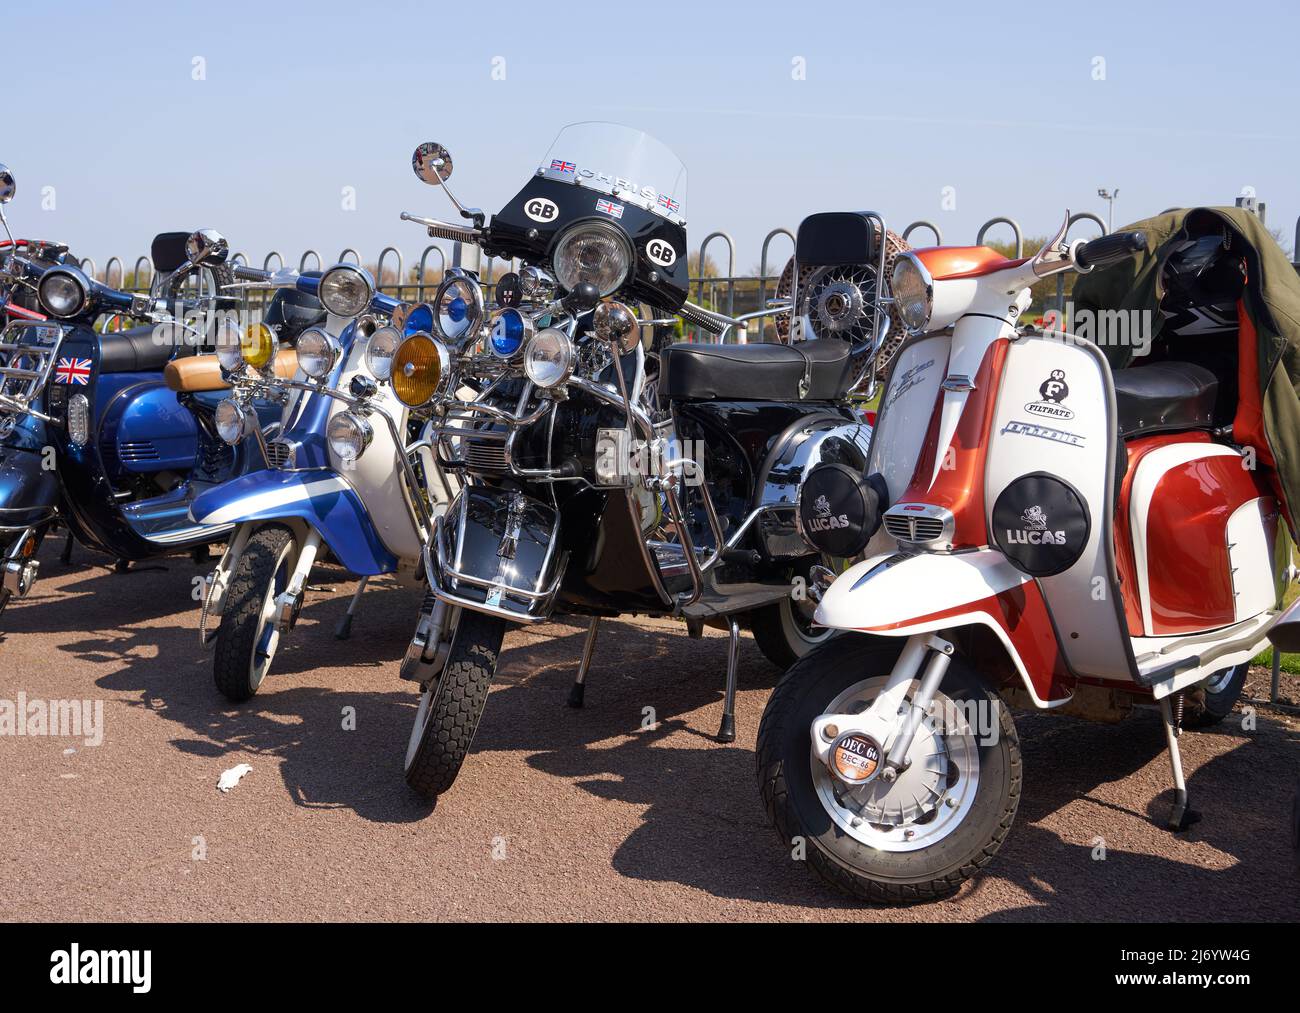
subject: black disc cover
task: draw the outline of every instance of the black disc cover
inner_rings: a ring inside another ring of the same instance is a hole
[[[823,463],[812,469],[800,486],[797,506],[803,539],[816,550],[838,557],[852,557],[862,551],[880,524],[882,496],[880,476],[865,477],[858,471],[840,463]]]
[[[1015,480],[998,496],[992,512],[993,535],[995,542],[1017,568],[1034,577],[1048,577],[1064,572],[1080,558],[1089,539],[1090,519],[1086,503],[1072,486],[1058,477],[1042,473],[1034,473]]]

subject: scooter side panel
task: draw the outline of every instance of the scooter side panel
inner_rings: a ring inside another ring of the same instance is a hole
[[[989,439],[985,503],[992,537],[1012,541],[1042,536],[1040,524],[1052,533],[1052,516],[1027,508],[1022,529],[999,531],[992,524],[998,498],[1013,482],[1040,472],[1059,479],[1072,488],[1089,512],[1086,536],[1079,558],[1064,572],[1038,579],[1056,628],[1062,651],[1076,675],[1131,682],[1135,669],[1114,562],[1113,511],[1117,433],[1113,385],[1108,364],[1095,345],[1070,337],[1036,335],[1018,338],[1009,346]]]
[[[142,375],[131,374],[137,382],[108,404],[102,428],[102,439],[112,440],[117,460],[125,471],[137,473],[151,473],[166,470],[188,471],[194,466],[198,445],[197,427],[192,413],[180,404],[176,394],[159,381],[156,374]]]
[[[191,516],[199,523],[207,525],[230,524],[298,518],[312,525],[344,567],[359,575],[376,575],[395,571],[399,562],[378,537],[357,494],[340,475],[326,470],[290,471],[262,470],[237,478],[199,496],[191,507]]]

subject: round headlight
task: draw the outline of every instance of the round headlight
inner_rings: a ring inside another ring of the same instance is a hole
[[[365,363],[367,368],[375,378],[382,381],[390,379],[392,372],[393,358],[403,338],[395,327],[387,326],[378,329],[370,336],[365,353]]]
[[[905,328],[913,335],[923,332],[930,322],[933,305],[933,281],[931,275],[918,258],[911,254],[903,254],[898,257],[893,273],[891,287],[894,308]]]
[[[330,447],[334,454],[345,461],[354,461],[360,457],[369,445],[373,437],[373,430],[369,422],[360,416],[347,411],[336,413],[330,420],[327,429],[327,437]]]
[[[364,311],[371,303],[374,292],[374,283],[368,272],[357,266],[349,264],[339,264],[324,273],[320,279],[318,296],[321,302],[330,313],[345,317],[353,317]]]
[[[217,323],[215,353],[222,368],[228,371],[238,370],[243,364],[242,342],[243,336],[236,319],[231,316],[222,316]]]
[[[265,323],[254,323],[246,328],[240,343],[240,351],[243,361],[256,369],[264,369],[273,360],[278,349],[278,340],[273,330]]]
[[[300,335],[296,343],[297,359],[298,365],[306,375],[314,379],[322,379],[327,376],[339,357],[340,347],[333,337],[320,328],[309,328]]]
[[[52,316],[59,318],[70,318],[78,315],[84,311],[89,300],[90,284],[85,274],[76,268],[66,266],[47,270],[38,284],[38,295],[43,308]]]
[[[527,378],[540,388],[552,388],[566,381],[572,373],[575,359],[573,344],[564,332],[555,328],[545,328],[537,333],[529,342],[525,352],[524,367]]]
[[[517,355],[531,336],[535,329],[532,319],[517,309],[507,308],[499,311],[493,315],[489,341],[489,345],[493,354],[502,359],[510,359]]]
[[[401,402],[409,407],[419,407],[428,403],[438,391],[440,385],[448,370],[449,358],[446,347],[431,334],[415,334],[402,341],[392,356],[391,377],[394,393]]]
[[[484,304],[482,291],[476,279],[463,272],[447,274],[436,292],[432,308],[437,332],[455,347],[477,336],[484,317]]]
[[[420,332],[434,332],[436,315],[432,306],[426,302],[413,305],[407,304],[394,313],[391,318],[392,325],[400,331],[403,337]]]
[[[249,411],[232,399],[225,399],[218,403],[214,413],[214,421],[217,432],[221,439],[232,446],[238,444],[249,431],[251,419]]]
[[[594,284],[602,297],[611,294],[623,284],[627,277],[631,263],[631,251],[627,241],[618,229],[600,222],[590,222],[573,227],[560,238],[555,250],[553,261],[556,277],[563,288],[572,292],[580,283]]]

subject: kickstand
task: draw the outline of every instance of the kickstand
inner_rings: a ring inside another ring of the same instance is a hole
[[[579,709],[583,707],[584,703],[585,681],[593,658],[598,629],[599,617],[592,617],[585,640],[581,662],[575,681],[570,690],[567,703],[570,708]]]
[[[735,716],[734,712],[737,678],[739,639],[739,631],[736,619],[728,616],[729,632],[728,661],[725,687],[723,713],[719,730],[716,737],[718,742],[727,743],[734,741],[736,734]]]
[[[60,557],[61,564],[70,565],[72,559],[72,555],[74,544],[74,540],[70,528],[67,533],[67,537]]]
[[[1159,701],[1160,710],[1164,724],[1175,791],[1175,798],[1168,822],[1168,829],[1177,832],[1185,830],[1201,818],[1199,813],[1188,808],[1188,794],[1184,777],[1180,750],[1178,741],[1181,733],[1180,721],[1175,719],[1170,700],[1167,696]],[[1179,718],[1183,708],[1179,707]]]
[[[367,585],[369,576],[362,576],[346,610],[345,614],[337,624],[334,636],[338,640],[346,640],[350,638],[352,622],[359,600]]]

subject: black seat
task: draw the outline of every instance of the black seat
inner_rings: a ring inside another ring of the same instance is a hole
[[[100,373],[116,373],[160,371],[175,351],[173,344],[168,341],[155,341],[155,327],[150,325],[100,335]]]
[[[773,343],[737,344],[708,344],[676,343],[661,352],[660,395],[676,399],[727,399],[769,401],[836,400],[846,395],[851,381],[850,342],[829,338],[786,345]]]
[[[1163,431],[1212,428],[1219,381],[1208,369],[1191,363],[1166,361],[1117,370],[1113,374],[1116,394],[1120,437],[1129,438]]]

